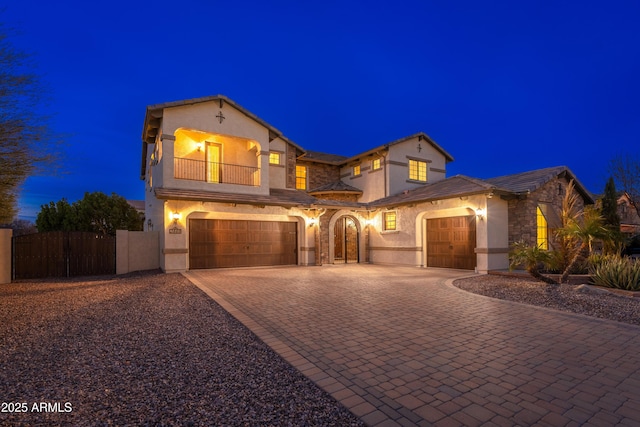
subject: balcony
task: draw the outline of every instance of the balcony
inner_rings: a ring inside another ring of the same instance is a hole
[[[219,183],[252,186],[260,186],[260,168],[256,167],[238,165],[183,158],[174,158],[174,178],[214,183]]]

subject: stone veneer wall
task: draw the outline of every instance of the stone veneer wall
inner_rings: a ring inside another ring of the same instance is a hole
[[[538,203],[544,203],[550,205],[555,212],[560,216],[562,205],[562,201],[564,197],[568,183],[567,178],[561,177],[550,181],[524,199],[516,199],[508,201],[509,222],[508,226],[509,230],[509,245],[521,240],[531,245],[536,243],[537,233],[536,210]],[[579,196],[578,205],[579,209],[584,209],[584,200]]]
[[[356,202],[358,201],[359,196],[358,194],[342,193],[326,193],[322,194],[315,195],[318,199],[339,201]]]
[[[286,155],[286,188],[295,188],[296,184],[296,166],[297,150],[290,145],[288,145]]]
[[[340,181],[339,168],[336,166],[314,162],[298,161],[298,165],[305,166],[307,167],[308,186],[308,190],[312,190],[336,181]]]
[[[329,263],[329,233],[334,232],[329,228],[329,223],[331,219],[337,211],[336,209],[328,209],[320,218],[319,224],[320,228],[320,245],[321,261],[323,265]]]

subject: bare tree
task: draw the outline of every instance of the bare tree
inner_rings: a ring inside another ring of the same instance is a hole
[[[609,166],[610,172],[616,182],[616,187],[621,190],[627,193],[630,205],[634,208],[640,217],[640,156],[630,155],[620,155],[611,160]]]
[[[36,172],[40,166],[52,166],[60,140],[49,129],[47,116],[41,113],[46,94],[37,76],[31,71],[33,68],[28,55],[15,49],[9,40],[10,31],[0,22],[0,224],[11,223],[17,211],[16,205],[20,186],[28,176]]]

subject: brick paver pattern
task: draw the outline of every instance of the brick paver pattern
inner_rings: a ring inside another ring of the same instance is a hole
[[[511,426],[515,425],[582,426],[640,426],[640,327],[508,302],[467,293],[450,285],[454,278],[470,274],[454,270],[366,265],[250,269],[195,270],[184,274],[253,331],[284,358],[371,426],[417,425],[422,426]]]

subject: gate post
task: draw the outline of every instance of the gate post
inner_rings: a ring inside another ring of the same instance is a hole
[[[12,239],[13,229],[0,229],[0,284],[11,283],[12,275],[12,267],[13,263],[12,254]]]

